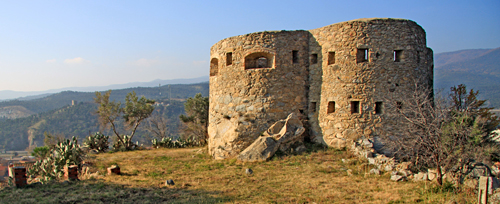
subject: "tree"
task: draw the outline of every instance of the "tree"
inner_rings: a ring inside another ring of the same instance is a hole
[[[96,96],[94,100],[99,106],[97,112],[102,127],[107,128],[109,124],[112,130],[121,146],[128,150],[132,149],[133,147],[132,139],[141,122],[150,116],[154,110],[154,105],[155,101],[148,99],[143,96],[139,99],[134,91],[130,93],[128,93],[125,99],[125,105],[123,108],[120,102],[110,101],[109,98],[111,93],[111,89],[104,94],[99,93],[101,92],[96,92]],[[117,125],[120,118],[124,119],[124,125],[126,129],[131,131],[129,135],[119,134]]]
[[[413,163],[415,170],[420,170],[430,168],[436,168],[438,185],[442,185],[443,171],[448,172],[457,166],[462,166],[464,162],[472,160],[483,160],[500,150],[496,144],[488,142],[486,138],[488,134],[485,124],[480,122],[480,111],[475,112],[471,110],[481,109],[482,103],[474,97],[478,93],[471,90],[471,93],[475,93],[473,96],[460,94],[465,87],[459,88],[460,92],[455,92],[456,88],[452,88],[451,103],[447,102],[444,98],[433,98],[432,90],[426,89],[415,85],[415,88],[403,105],[397,102],[390,104],[394,109],[393,114],[395,119],[403,123],[401,134],[397,136],[385,136],[384,140],[386,147],[391,150],[396,158],[402,161],[409,161]],[[457,114],[457,110],[460,110],[462,114]]]
[[[455,86],[450,88],[451,91],[450,96],[452,104],[451,107],[453,111],[452,112],[455,116],[461,115],[465,115],[479,120],[485,131],[489,133],[497,128],[496,127],[500,124],[500,118],[490,111],[494,108],[489,108],[483,107],[486,101],[477,99],[479,92],[472,89],[468,94],[465,84],[461,84],[456,87]]]
[[[162,116],[160,112],[155,110],[155,114],[154,112],[151,117],[146,120],[146,125],[145,130],[152,134],[157,138],[160,139],[165,138],[169,136],[170,132],[168,125],[170,121],[170,120]]]
[[[208,134],[207,130],[208,124],[208,119],[209,101],[208,97],[202,97],[201,93],[197,93],[194,98],[188,98],[185,104],[184,103],[186,115],[181,115],[179,116],[184,125],[182,129],[183,133],[183,137],[186,139],[191,138],[198,141],[202,144],[204,144],[208,138]]]
[[[50,154],[50,148],[47,146],[40,146],[42,147],[38,147],[34,148],[32,153],[30,154],[33,156],[34,156],[39,159],[43,159],[47,158]]]
[[[49,149],[53,149],[57,144],[64,141],[65,140],[65,136],[61,134],[57,134],[53,135],[45,131],[44,134],[44,145],[48,147]]]

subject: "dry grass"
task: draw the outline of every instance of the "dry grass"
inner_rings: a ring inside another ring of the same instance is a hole
[[[474,202],[475,196],[470,193],[455,193],[451,192],[437,193],[433,184],[422,182],[391,182],[388,174],[380,176],[371,175],[367,173],[371,167],[362,161],[354,158],[345,151],[338,151],[330,149],[302,154],[304,155],[276,157],[270,161],[262,163],[240,163],[233,160],[215,161],[205,154],[197,153],[199,149],[158,149],[152,150],[100,154],[95,157],[95,170],[105,173],[105,168],[115,164],[119,165],[123,175],[101,176],[96,179],[90,179],[70,184],[66,184],[66,188],[72,189],[74,193],[69,192],[69,196],[58,196],[58,188],[64,189],[65,185],[59,183],[47,185],[55,196],[53,200],[43,200],[40,196],[44,195],[46,187],[38,186],[25,189],[6,188],[0,191],[0,201],[15,198],[16,194],[29,192],[25,201],[48,202],[55,201],[65,203],[81,202],[96,203],[133,203],[137,201],[155,203],[301,203],[443,203],[453,200]],[[166,179],[173,179],[176,184],[171,187],[165,186]],[[245,168],[250,168],[255,172],[251,175],[245,174]],[[348,169],[352,169],[352,175],[347,174]],[[348,162],[341,162],[344,158]]]

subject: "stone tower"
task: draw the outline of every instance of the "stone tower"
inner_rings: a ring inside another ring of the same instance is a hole
[[[338,148],[345,147],[347,141],[358,139],[362,137],[371,138],[381,135],[398,135],[398,124],[391,113],[396,107],[389,107],[389,97],[402,106],[412,88],[417,84],[432,88],[433,74],[433,52],[426,45],[425,31],[415,22],[403,19],[371,18],[343,22],[307,31],[265,31],[227,38],[213,45],[211,49],[210,74],[209,151],[216,159],[232,158],[248,146],[275,122],[286,117],[292,112],[300,113],[304,124],[308,127],[309,138],[314,141]]]

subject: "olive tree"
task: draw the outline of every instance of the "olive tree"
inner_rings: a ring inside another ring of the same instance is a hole
[[[384,136],[384,142],[387,148],[391,150],[396,158],[403,161],[409,161],[413,163],[415,170],[420,170],[428,168],[436,168],[438,184],[442,185],[443,171],[447,172],[467,161],[472,160],[480,160],[487,159],[499,151],[498,145],[491,143],[488,139],[489,131],[488,127],[498,125],[498,119],[485,112],[481,107],[484,103],[476,98],[477,92],[472,91],[468,94],[464,93],[465,86],[455,87],[451,88],[450,100],[439,97],[434,97],[432,91],[423,87],[416,86],[404,103],[394,102],[388,105],[394,107],[392,113],[395,119],[402,123],[400,127],[402,131],[400,135],[388,136]],[[491,116],[486,121],[484,116]],[[464,100],[469,105],[463,105]]]
[[[187,98],[185,105],[185,109],[186,115],[180,115],[180,118],[183,123],[182,131],[184,139],[188,139],[190,138],[203,144],[205,143],[208,138],[208,131],[207,133],[208,121],[209,101],[208,97],[203,97],[200,92],[193,98]]]
[[[97,91],[94,100],[99,106],[97,112],[101,126],[104,128],[110,126],[118,141],[121,146],[128,150],[132,149],[133,147],[132,139],[137,129],[142,122],[151,115],[154,110],[154,100],[148,99],[143,96],[141,98],[137,97],[135,92],[128,93],[125,99],[125,104],[123,108],[121,102],[110,101],[109,98],[111,93],[111,89],[103,94]],[[119,133],[117,126],[119,119],[123,119],[125,128],[130,131],[129,135]]]

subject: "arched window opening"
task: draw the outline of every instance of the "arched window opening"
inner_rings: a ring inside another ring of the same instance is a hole
[[[249,69],[268,68],[273,68],[274,56],[275,55],[268,53],[260,52],[258,53],[254,53],[250,54],[245,57],[245,69]]]
[[[212,58],[210,62],[210,76],[216,76],[218,73],[218,59],[216,58]]]

